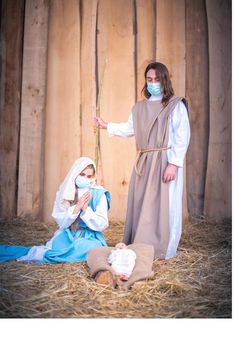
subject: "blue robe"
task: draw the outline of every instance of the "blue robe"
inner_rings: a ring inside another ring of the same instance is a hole
[[[79,227],[76,232],[72,232],[70,228],[64,229],[60,229],[56,235],[51,239],[51,248],[45,251],[43,258],[42,263],[73,262],[85,261],[88,252],[92,249],[99,246],[107,246],[105,239],[102,232],[91,230],[80,218]],[[32,247],[0,245],[0,262],[17,259],[27,254]],[[92,197],[89,205],[94,212],[102,196],[105,192],[109,210],[110,206],[110,196],[109,192],[102,189],[90,189]]]

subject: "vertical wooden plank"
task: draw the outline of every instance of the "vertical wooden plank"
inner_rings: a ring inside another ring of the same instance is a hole
[[[82,68],[80,74],[81,78],[81,154],[95,159],[95,138],[93,124],[93,118],[96,112],[96,78],[95,74],[96,56],[96,32],[97,10],[98,0],[83,0],[81,3],[81,64]]]
[[[185,96],[185,0],[157,0],[156,15],[156,60],[166,65],[170,73],[175,95],[180,96]],[[186,160],[184,163],[184,180],[183,203],[183,222],[187,219],[188,212],[187,211],[187,202],[186,179]]]
[[[102,92],[100,103],[100,112],[102,119],[112,122],[125,122],[128,118],[135,100],[134,48],[133,26],[132,15],[133,11],[131,0],[99,0],[98,17],[98,63],[99,77],[102,76],[105,63],[108,59],[104,76]],[[104,186],[108,188],[112,197],[112,203],[110,213],[110,218],[117,220],[124,220],[126,213],[128,186],[131,173],[135,158],[135,138],[129,139],[118,138],[116,137],[110,139],[106,132],[101,131],[101,146]]]
[[[24,0],[15,1],[13,0],[2,0],[0,3],[0,14],[1,18],[0,27],[0,217],[6,219],[10,219],[16,215],[17,207],[17,172],[18,154],[19,132],[20,110],[21,81],[22,63],[23,24],[24,16]]]
[[[142,99],[142,95],[141,92],[145,83],[144,72],[146,68],[149,63],[155,60],[156,48],[156,4],[155,0],[136,0],[136,16],[137,14],[136,23],[136,30],[137,40],[136,45],[137,73],[137,82],[136,80],[137,88],[137,96],[138,100]]]
[[[189,105],[191,133],[191,139],[187,157],[187,182],[188,204],[189,213],[195,217],[203,215],[204,205],[204,197],[206,173],[208,149],[209,131],[209,73],[208,50],[208,33],[205,0],[198,0],[196,1],[186,0],[186,95]]]
[[[79,1],[75,0],[54,0],[50,2],[49,29],[48,58],[47,89],[46,121],[45,144],[45,173],[43,218],[47,221],[51,220],[51,214],[56,192],[62,180],[73,163],[80,155],[80,54],[80,10]],[[86,70],[86,66],[81,68]]]
[[[23,60],[22,93],[21,113],[20,134],[19,174],[18,185],[18,196],[17,215],[21,215],[30,214],[34,217],[40,217],[41,213],[43,190],[43,145],[44,123],[46,86],[46,66],[47,44],[48,14],[48,5],[47,1],[41,0],[26,0],[24,37]]]
[[[167,66],[171,75],[175,95],[180,96],[185,96],[185,0],[157,0],[156,15],[156,59]]]
[[[231,43],[231,1],[227,0],[206,0],[208,24],[210,81],[209,79],[210,95],[210,131],[209,140],[208,161],[205,192],[205,206],[204,210],[206,215],[217,220],[232,216],[231,209]]]

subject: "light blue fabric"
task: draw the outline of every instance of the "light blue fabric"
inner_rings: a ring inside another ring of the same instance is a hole
[[[161,93],[161,87],[160,83],[147,83],[147,88],[148,92],[152,95],[150,96],[155,96],[155,97],[160,95]]]
[[[85,261],[88,252],[92,249],[99,246],[107,246],[106,242],[102,232],[95,231],[91,230],[80,218],[79,228],[76,232],[72,232],[69,228],[61,230],[51,241],[51,248],[46,251],[43,258],[43,263],[70,262],[76,262]],[[11,246],[0,246],[0,261],[6,261],[18,258],[27,254],[31,247],[15,246]],[[97,206],[100,201],[102,195],[105,193],[108,205],[108,210],[110,207],[110,193],[102,189],[90,189],[92,197],[89,206],[95,211]]]
[[[78,175],[75,181],[76,184],[78,188],[90,188],[91,186],[92,180],[79,175]]]
[[[18,246],[8,245],[0,245],[0,262],[2,262],[16,259],[27,254],[31,247]]]
[[[65,262],[74,262],[85,261],[88,252],[92,249],[99,246],[107,246],[106,242],[101,232],[92,231],[89,229],[79,230],[73,233],[69,230],[71,229],[62,230],[52,241],[52,248],[46,251],[44,255],[43,261],[48,263]]]

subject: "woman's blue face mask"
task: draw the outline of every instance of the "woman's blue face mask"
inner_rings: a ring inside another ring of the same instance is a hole
[[[79,176],[81,175],[77,176],[76,180],[75,181],[77,187],[80,188],[87,188],[91,187],[91,186],[93,183],[94,182],[93,179],[89,179],[83,176]]]
[[[160,83],[147,83],[147,88],[148,92],[152,95],[150,96],[160,96],[161,94],[161,87]]]

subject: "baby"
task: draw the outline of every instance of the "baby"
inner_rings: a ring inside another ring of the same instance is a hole
[[[108,263],[111,264],[112,268],[121,281],[127,281],[129,278],[132,272],[135,265],[136,256],[135,252],[131,249],[128,249],[128,248],[125,244],[121,242],[116,244],[115,249],[113,249],[108,257]]]

